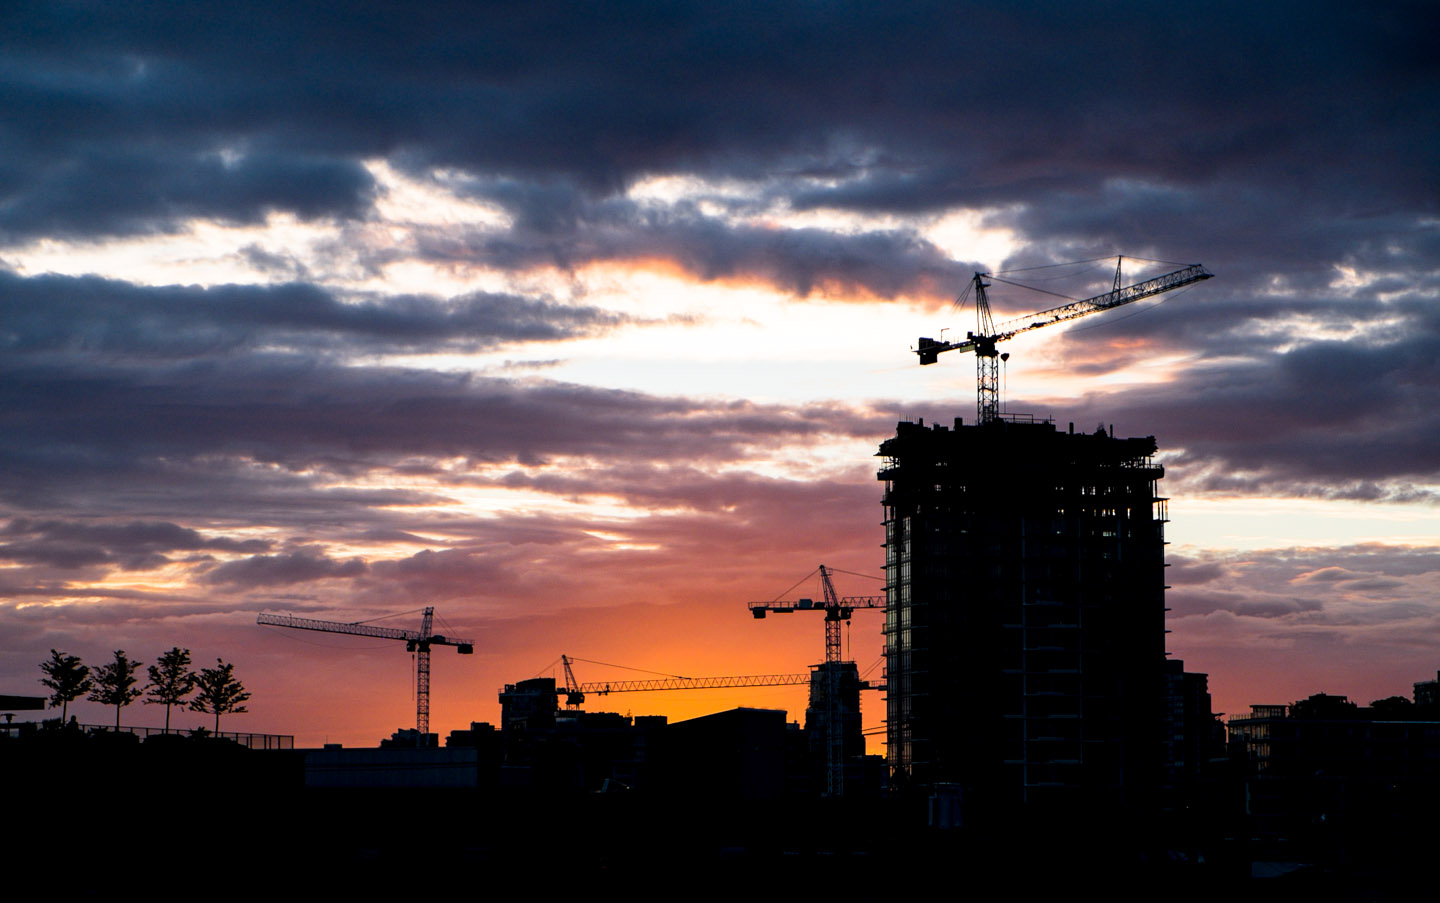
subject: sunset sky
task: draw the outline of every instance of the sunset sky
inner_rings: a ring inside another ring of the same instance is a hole
[[[1440,72],[1434,3],[745,3],[88,3],[47,0],[0,8],[0,693],[41,694],[39,664],[53,647],[99,665],[117,648],[149,664],[172,645],[190,648],[198,667],[227,659],[253,694],[248,714],[222,718],[221,728],[292,734],[300,745],[369,745],[414,722],[413,661],[400,644],[255,626],[258,611],[413,628],[433,604],[446,631],[476,639],[476,655],[434,654],[432,730],[498,720],[501,684],[553,672],[559,654],[690,676],[802,671],[824,653],[821,617],[751,619],[744,603],[777,597],[821,563],[879,577],[883,560],[875,450],[900,419],[974,418],[974,359],[951,354],[923,370],[909,350],[919,336],[974,328],[973,311],[951,308],[972,274],[1117,255],[1207,265],[1215,280],[1009,342],[1007,409],[1157,439],[1167,472],[1170,652],[1209,676],[1219,712],[1331,691],[1362,702],[1401,693],[1440,670]],[[804,689],[615,696],[590,707],[684,717],[739,705],[782,707],[803,718]],[[1101,291],[1114,268],[1105,261],[1014,276],[1062,295]],[[880,615],[856,613],[851,649],[863,672],[881,656]],[[995,286],[996,318],[1054,306],[1056,297]],[[125,723],[161,725],[163,708],[134,705]],[[843,594],[879,593],[881,582],[843,575]],[[104,724],[114,713],[84,701],[70,712]],[[628,674],[582,662],[582,681]],[[880,725],[880,697],[869,695],[866,725]],[[1127,281],[1167,270],[1133,263]]]

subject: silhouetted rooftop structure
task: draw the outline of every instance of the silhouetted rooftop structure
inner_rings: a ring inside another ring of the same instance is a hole
[[[1432,708],[1414,704],[1403,697],[1389,697],[1362,708],[1343,696],[1320,693],[1287,705],[1253,705],[1248,715],[1232,717],[1227,723],[1232,754],[1243,769],[1244,799],[1251,832],[1257,843],[1281,851],[1278,855],[1352,873],[1414,868],[1430,859],[1433,813],[1440,804],[1440,719]]]
[[[787,729],[786,712],[779,710],[742,707],[670,724],[666,732],[668,751],[668,785],[705,796],[752,800],[774,799],[785,792],[785,772]]]
[[[1413,697],[1415,705],[1433,709],[1440,709],[1440,671],[1437,671],[1437,678],[1433,680],[1413,683]]]

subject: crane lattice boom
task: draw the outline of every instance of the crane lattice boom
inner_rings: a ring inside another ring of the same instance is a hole
[[[678,678],[641,680],[588,682],[577,684],[578,692],[602,695],[619,692],[707,689],[803,685],[810,681],[809,673],[797,674],[782,674],[696,678]]]
[[[622,692],[685,690],[804,685],[810,681],[809,673],[706,677],[699,678],[677,677],[579,683],[575,678],[572,667],[573,659],[562,653],[563,670],[565,677],[564,691],[568,705],[575,706],[582,704],[586,693],[601,695]]]
[[[920,337],[914,350],[922,365],[935,364],[940,353],[947,351],[973,351],[977,356],[977,419],[982,424],[998,419],[999,356],[995,344],[1024,332],[1096,313],[1209,279],[1213,276],[1200,264],[1193,264],[1167,274],[1124,287],[1120,285],[1121,257],[1117,262],[1116,278],[1113,290],[1097,296],[994,324],[991,317],[986,290],[990,284],[984,281],[988,274],[975,273],[973,279],[977,317],[977,329],[960,342],[938,341],[930,337]]]
[[[257,618],[257,625],[278,626],[352,635],[418,642],[424,639],[433,645],[470,646],[474,645],[473,640],[449,638],[436,633],[426,637],[419,631],[380,627],[356,622],[334,622],[283,615],[261,614]]]

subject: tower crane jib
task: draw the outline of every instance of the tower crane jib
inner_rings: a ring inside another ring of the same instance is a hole
[[[1096,313],[1196,283],[1213,277],[1201,264],[1193,264],[1163,275],[1127,286],[1120,286],[1123,257],[1118,259],[1113,289],[1102,294],[995,324],[992,319],[986,291],[992,284],[985,279],[997,277],[977,272],[972,280],[977,316],[977,329],[960,342],[939,341],[930,337],[920,337],[914,350],[921,365],[935,364],[940,353],[947,351],[974,352],[977,360],[977,419],[980,424],[999,419],[999,360],[1009,357],[998,352],[997,343],[1028,331]]]
[[[572,666],[574,659],[562,654],[566,701],[566,705],[575,706],[583,704],[586,694],[602,695],[625,692],[692,690],[784,686],[806,685],[810,679],[809,673],[705,677],[670,677],[629,680],[580,682],[576,680]]]
[[[257,616],[257,624],[262,625],[404,641],[408,651],[416,654],[416,693],[418,742],[423,743],[429,731],[430,650],[432,646],[454,646],[459,654],[473,654],[475,641],[433,633],[434,607],[423,608],[421,629],[417,631],[383,627],[357,622],[337,622],[262,613]]]

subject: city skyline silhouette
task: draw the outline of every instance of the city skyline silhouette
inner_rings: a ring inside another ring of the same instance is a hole
[[[1403,4],[1371,17],[1327,5],[1292,19],[1206,7],[1091,11],[1055,6],[813,10],[802,5],[498,11],[463,3],[340,21],[328,7],[209,4],[155,18],[56,3],[7,11],[14,74],[1,101],[8,152],[0,199],[0,690],[40,695],[36,666],[52,648],[99,664],[120,648],[149,664],[172,646],[233,663],[254,698],[221,729],[295,736],[299,746],[371,746],[415,720],[414,661],[382,641],[290,637],[255,626],[258,612],[352,622],[432,607],[477,653],[434,657],[432,718],[439,734],[501,717],[496,692],[566,653],[666,673],[721,675],[800,671],[821,659],[815,623],[751,619],[744,603],[778,594],[818,563],[880,577],[884,537],[875,452],[900,421],[949,422],[974,410],[970,359],[919,368],[910,349],[920,335],[964,336],[975,313],[951,305],[975,273],[1047,266],[1029,283],[1074,298],[1108,288],[1114,254],[1207,264],[1216,280],[1012,341],[1002,383],[1005,410],[1156,440],[1169,498],[1167,651],[1209,678],[1217,712],[1331,692],[1362,702],[1403,693],[1436,669],[1436,472],[1435,168],[1429,131],[1437,84],[1421,40],[1434,16]],[[744,705],[804,712],[805,687],[628,697],[620,710],[680,720]],[[852,626],[850,657],[865,671],[885,650],[878,624]],[[996,284],[997,318],[1062,303]],[[82,698],[68,710],[90,724],[114,713]],[[126,708],[121,720],[158,727],[160,710]],[[882,705],[865,699],[865,730],[883,727]]]

